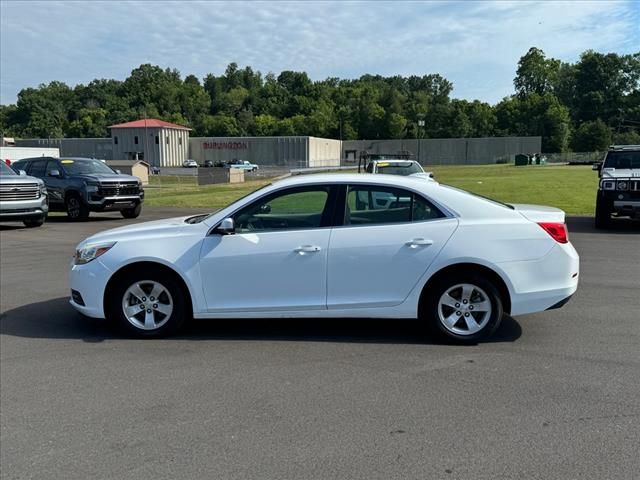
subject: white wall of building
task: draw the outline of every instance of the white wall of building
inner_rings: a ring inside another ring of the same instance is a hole
[[[9,160],[11,163],[20,159],[45,156],[55,157],[59,157],[59,149],[57,148],[22,147],[0,147],[0,158],[2,161]]]

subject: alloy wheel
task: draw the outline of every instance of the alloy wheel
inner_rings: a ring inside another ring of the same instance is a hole
[[[438,302],[438,317],[443,327],[454,334],[462,336],[467,336],[475,334],[484,328],[490,320],[492,312],[492,304],[489,296],[484,290],[477,286],[469,283],[453,285],[443,293]]]
[[[160,328],[168,322],[173,311],[173,299],[168,289],[160,283],[154,280],[144,280],[135,282],[125,292],[122,299],[122,308],[124,315],[132,326],[142,330],[155,330]]]

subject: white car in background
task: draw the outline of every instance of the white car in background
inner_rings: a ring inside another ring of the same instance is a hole
[[[417,319],[442,334],[462,342],[475,342],[493,333],[504,314],[521,315],[561,307],[572,296],[578,285],[579,257],[568,239],[562,210],[529,205],[504,205],[439,183],[404,176],[348,174],[320,174],[288,178],[267,186],[213,214],[163,220],[129,226],[99,233],[78,244],[70,274],[71,304],[86,316],[110,319],[137,336],[150,337],[173,333],[189,318],[375,317]]]
[[[198,165],[196,161],[192,159],[188,159],[183,162],[183,167],[186,168],[198,168]]]
[[[366,168],[366,173],[385,174],[417,177],[432,181],[434,181],[432,172],[425,172],[421,165],[416,160],[392,159],[386,159],[382,160],[373,160],[369,162]]]

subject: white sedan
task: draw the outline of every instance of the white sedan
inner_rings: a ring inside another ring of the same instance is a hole
[[[474,342],[491,334],[498,326],[504,313],[514,316],[558,308],[568,301],[578,285],[579,258],[568,238],[562,210],[530,205],[504,205],[457,189],[416,178],[386,175],[333,174],[300,176],[273,183],[215,213],[143,223],[102,232],[82,241],[77,247],[70,273],[71,304],[86,316],[111,319],[132,334],[149,337],[176,332],[187,319],[314,317],[416,318],[439,333],[462,342]]]

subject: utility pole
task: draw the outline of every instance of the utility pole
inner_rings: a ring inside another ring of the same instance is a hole
[[[418,147],[417,160],[421,165],[420,153],[422,134],[422,130],[425,126],[425,122],[423,114],[420,114],[418,118]]]

